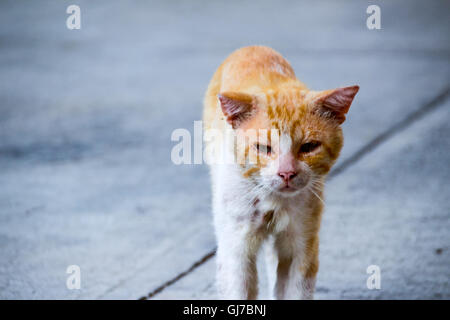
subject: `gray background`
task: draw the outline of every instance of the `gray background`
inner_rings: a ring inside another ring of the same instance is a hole
[[[358,84],[361,88],[343,126],[346,140],[342,155],[326,186],[326,209],[321,230],[320,265],[316,298],[321,299],[450,299],[450,221],[450,96],[449,1],[116,1],[0,1],[0,299],[137,299],[142,297],[166,299],[216,298],[214,283],[214,234],[212,229],[208,169],[203,165],[174,165],[170,159],[172,131],[177,128],[193,129],[193,121],[201,119],[202,97],[213,72],[230,52],[245,45],[262,44],[275,48],[291,62],[299,78],[315,90]],[[81,6],[82,30],[66,29],[66,7],[72,3]],[[371,4],[381,5],[381,30],[366,29],[366,7]],[[75,264],[81,267],[81,290],[66,289],[66,267]],[[373,263],[381,268],[381,290],[368,290],[366,268]],[[261,298],[268,296],[262,287]]]

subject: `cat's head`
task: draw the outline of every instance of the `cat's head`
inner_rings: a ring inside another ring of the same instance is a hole
[[[327,174],[336,160],[343,145],[343,137],[340,125],[344,122],[346,113],[359,89],[358,85],[326,91],[311,91],[300,89],[288,89],[281,91],[272,91],[262,94],[253,95],[235,92],[224,92],[218,95],[222,111],[237,137],[235,149],[237,154],[244,155],[244,160],[239,163],[242,168],[243,176],[253,180],[258,187],[265,192],[278,194],[284,196],[293,196],[306,189],[314,190],[321,181],[323,176]]]

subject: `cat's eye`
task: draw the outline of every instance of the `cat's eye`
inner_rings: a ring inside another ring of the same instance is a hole
[[[255,148],[260,152],[264,154],[271,154],[272,151],[271,146],[260,144],[255,144]]]
[[[312,141],[314,142],[310,142],[302,144],[300,148],[300,153],[309,153],[317,149],[321,144],[321,143],[317,141]]]

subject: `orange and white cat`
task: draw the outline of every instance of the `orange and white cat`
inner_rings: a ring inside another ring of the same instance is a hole
[[[270,48],[262,46],[252,46],[240,49],[231,54],[216,71],[208,87],[204,102],[204,129],[222,132],[232,132],[235,138],[206,141],[207,147],[221,152],[210,155],[208,162],[211,167],[214,221],[218,244],[217,257],[217,284],[220,297],[226,299],[256,299],[258,292],[256,258],[261,246],[265,243],[270,289],[276,299],[313,299],[316,274],[319,266],[318,255],[319,240],[318,236],[323,206],[323,185],[325,177],[336,160],[343,145],[343,135],[340,127],[359,87],[355,86],[323,91],[311,91],[297,79],[291,66],[280,54]],[[225,155],[236,159],[240,150],[245,156],[244,160],[226,164],[219,158]],[[246,135],[248,131],[264,133]],[[247,161],[252,158],[258,161]]]

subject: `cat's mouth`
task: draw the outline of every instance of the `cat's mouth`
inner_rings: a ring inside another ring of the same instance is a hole
[[[287,196],[293,196],[304,190],[305,186],[306,185],[300,184],[302,185],[294,185],[290,183],[292,182],[286,182],[279,186],[280,187],[276,188],[276,192],[282,195]]]
[[[298,191],[298,189],[293,187],[289,185],[284,185],[284,186],[278,189],[278,192],[286,194],[294,193],[294,192]]]
[[[297,189],[294,188],[288,185],[285,186],[281,188],[280,189],[281,192],[293,192],[297,190]]]
[[[301,188],[295,188],[291,186],[287,185],[284,186],[276,189],[275,193],[282,197],[293,197],[297,195],[300,192]]]

